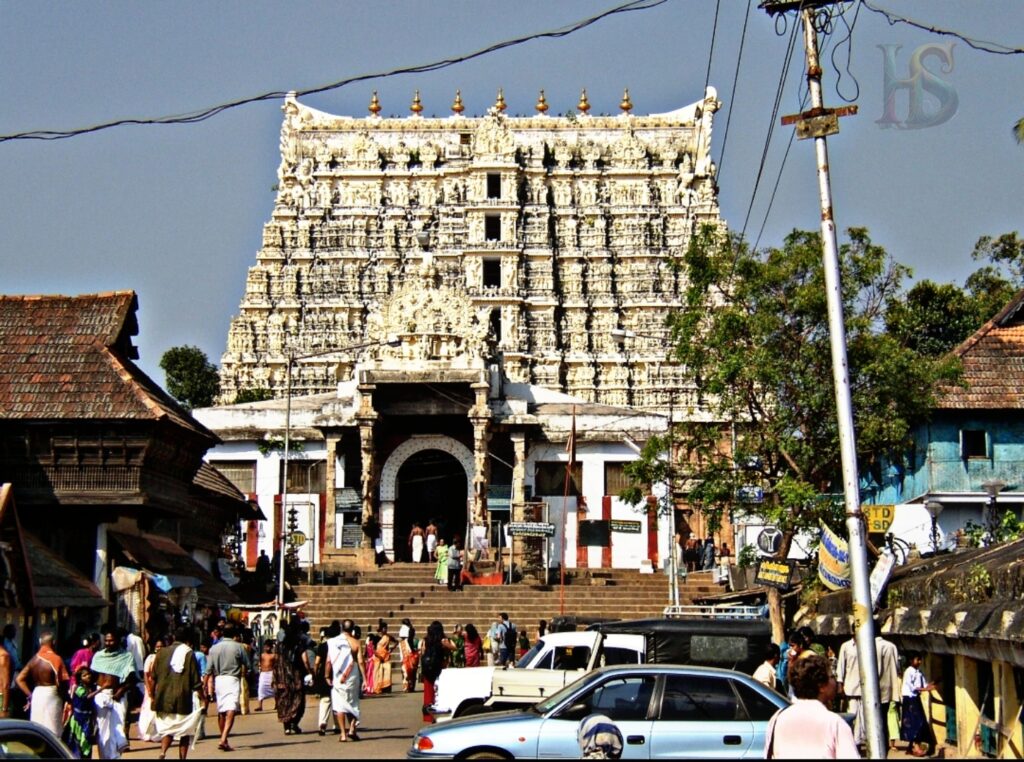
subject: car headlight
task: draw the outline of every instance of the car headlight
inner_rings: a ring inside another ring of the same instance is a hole
[[[434,745],[432,741],[428,736],[424,736],[417,734],[413,740],[413,749],[417,751],[429,751],[433,749]]]

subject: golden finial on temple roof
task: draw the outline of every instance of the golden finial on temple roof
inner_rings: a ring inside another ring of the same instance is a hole
[[[542,88],[535,106],[536,111],[542,114],[544,114],[549,110],[549,106],[546,100],[545,92]]]
[[[587,96],[587,92],[584,87],[581,91],[580,99],[577,105],[577,110],[584,114],[588,113],[591,107]]]
[[[625,88],[623,96],[620,102],[619,107],[624,113],[628,113],[633,107],[633,103],[631,102],[628,88]]]
[[[464,112],[465,108],[462,99],[461,94],[461,90],[457,89],[454,102],[452,103],[451,108],[452,112],[458,115],[460,115]]]
[[[414,92],[414,98],[410,106],[410,110],[415,116],[419,116],[423,110],[423,106],[421,102],[420,93],[418,89]]]
[[[372,116],[377,117],[382,109],[379,101],[378,94],[376,90],[374,90],[372,96],[368,109]]]
[[[499,111],[499,112],[503,112],[507,109],[507,105],[505,101],[502,88],[498,88],[497,97],[493,107]]]

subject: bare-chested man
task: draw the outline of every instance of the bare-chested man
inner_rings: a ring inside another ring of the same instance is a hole
[[[128,740],[125,734],[127,711],[126,693],[137,680],[134,657],[125,649],[123,629],[118,628],[105,630],[103,642],[104,648],[94,655],[90,669],[96,675],[99,691],[94,698],[97,720],[97,740],[101,759],[117,759],[128,747]]]
[[[20,690],[29,697],[30,720],[44,726],[56,735],[60,735],[63,725],[63,709],[68,696],[69,675],[62,659],[54,650],[54,637],[52,632],[42,632],[40,638],[40,647],[38,652],[25,666],[17,676],[16,683]]]
[[[6,650],[0,646],[0,694],[0,717],[5,718],[10,716],[10,691],[3,688],[12,684],[12,659]]]
[[[264,652],[260,655],[258,684],[257,691],[258,704],[255,711],[262,711],[264,699],[274,698],[275,694],[273,679],[274,666],[277,659],[277,655],[274,650],[274,642],[269,640],[264,645]]]

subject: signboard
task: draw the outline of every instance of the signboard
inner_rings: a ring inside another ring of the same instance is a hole
[[[579,522],[578,529],[578,543],[580,546],[605,547],[610,547],[610,532],[609,521],[603,520],[585,520]]]
[[[360,547],[363,533],[361,524],[357,523],[345,523],[341,529],[341,536],[340,547],[345,548],[356,548]]]
[[[873,611],[877,605],[882,591],[887,583],[895,564],[895,559],[892,553],[888,549],[884,549],[881,553],[870,575],[869,582],[872,606]]]
[[[288,543],[294,547],[300,547],[306,543],[307,537],[304,532],[298,531],[288,534]]]
[[[850,587],[851,582],[850,575],[849,553],[848,542],[824,525],[821,526],[821,538],[818,550],[818,574],[823,584],[830,590],[838,590]]]
[[[895,505],[889,504],[881,504],[877,505],[866,505],[862,506],[862,511],[867,518],[867,529],[868,533],[883,534],[889,531],[895,517]]]
[[[755,577],[755,584],[770,586],[784,591],[789,588],[795,562],[790,560],[762,559],[758,564]]]
[[[756,544],[760,551],[767,555],[776,555],[782,546],[782,532],[775,527],[770,526],[764,528],[758,535],[756,539]]]
[[[641,533],[642,527],[641,521],[637,520],[624,520],[610,519],[610,525],[611,531],[618,532],[636,534]]]
[[[764,489],[759,486],[749,485],[738,488],[738,497],[741,502],[758,504],[763,503],[764,497]]]
[[[540,522],[510,522],[507,526],[508,533],[513,536],[524,537],[552,537],[555,532],[555,525],[550,523]]]

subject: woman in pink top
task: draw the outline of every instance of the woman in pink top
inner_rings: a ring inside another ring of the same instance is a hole
[[[473,667],[480,666],[483,644],[482,640],[476,628],[472,623],[468,623],[464,629],[464,643],[465,667]]]
[[[83,641],[82,647],[75,652],[71,658],[69,670],[72,676],[71,683],[73,688],[75,682],[75,676],[81,666],[90,666],[94,654],[99,650],[100,644],[100,637],[98,633],[94,633]]]
[[[826,658],[813,653],[794,661],[790,671],[790,683],[797,699],[792,704],[776,713],[770,721],[766,736],[765,757],[791,759],[859,759],[860,755],[851,729],[844,719],[829,709],[836,697],[838,686]]]

